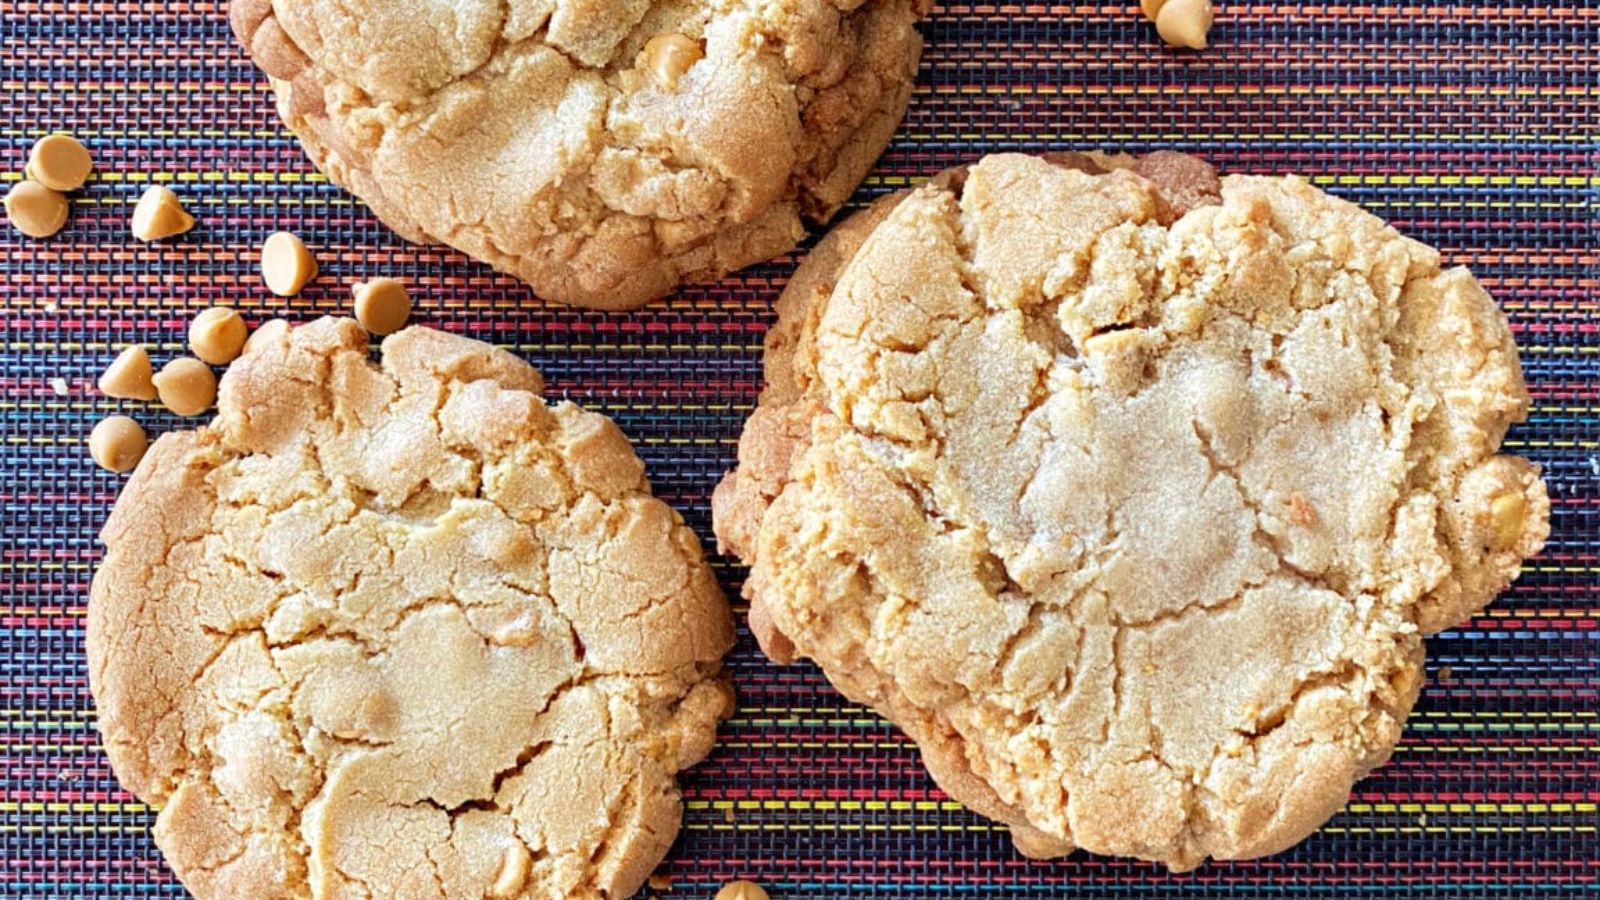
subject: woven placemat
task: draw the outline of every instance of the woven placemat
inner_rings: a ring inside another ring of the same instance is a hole
[[[1223,4],[1211,49],[1199,55],[1165,50],[1133,5],[941,5],[923,28],[929,43],[908,120],[854,205],[992,149],[1173,149],[1204,154],[1226,171],[1302,173],[1472,268],[1510,316],[1535,407],[1505,446],[1544,465],[1554,504],[1552,540],[1516,585],[1474,621],[1429,640],[1428,686],[1391,763],[1357,786],[1348,806],[1312,839],[1267,861],[1210,865],[1180,878],[1143,863],[1087,857],[1040,863],[1018,858],[1002,830],[952,804],[926,777],[912,744],[871,713],[841,700],[811,666],[770,666],[744,631],[731,661],[741,697],[716,754],[683,781],[688,810],[661,897],[703,897],[734,875],[760,879],[778,896],[1519,897],[1593,896],[1600,890],[1596,676],[1600,609],[1600,229],[1600,6],[1583,3],[1398,6]],[[101,549],[94,537],[123,480],[90,465],[82,441],[97,417],[126,410],[156,433],[180,426],[175,418],[98,396],[92,381],[119,347],[134,341],[176,354],[189,316],[215,302],[297,320],[346,309],[349,282],[382,273],[414,285],[421,321],[509,347],[543,369],[555,393],[614,416],[639,445],[657,489],[710,541],[708,500],[758,390],[760,343],[794,259],[784,258],[629,315],[602,315],[540,304],[518,284],[448,250],[406,245],[313,171],[275,118],[265,85],[230,37],[219,3],[0,0],[0,190],[19,177],[29,144],[47,130],[71,129],[90,145],[99,167],[61,236],[40,242],[0,233],[0,896],[110,897],[184,894],[148,838],[151,811],[118,788],[98,744],[81,651],[87,586]],[[253,267],[258,241],[278,227],[296,230],[319,252],[323,276],[294,301],[267,296]],[[126,233],[131,203],[148,182],[173,183],[203,224],[178,242],[139,246]],[[723,585],[736,598],[744,570],[718,559]]]

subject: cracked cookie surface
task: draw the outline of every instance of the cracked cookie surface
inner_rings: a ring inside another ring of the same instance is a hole
[[[733,641],[730,613],[691,529],[649,490],[642,464],[613,422],[568,403],[546,406],[539,374],[509,353],[463,338],[415,327],[385,339],[381,368],[368,361],[367,337],[352,320],[324,319],[291,330],[283,321],[264,324],[223,378],[217,418],[206,428],[163,435],[126,486],[102,534],[108,552],[94,579],[87,626],[91,681],[105,744],[120,782],[157,807],[156,843],[197,898],[625,897],[638,887],[674,841],[682,810],[674,774],[706,756],[732,699],[719,661]]]
[[[1143,157],[997,155],[880,202],[837,228],[795,274],[767,340],[767,387],[740,440],[739,465],[719,486],[713,503],[720,542],[750,565],[751,626],[772,659],[812,658],[847,697],[874,706],[919,743],[932,776],[957,800],[1010,826],[1019,851],[1043,857],[1084,849],[1161,861],[1176,869],[1276,852],[1307,836],[1343,804],[1354,781],[1388,758],[1421,685],[1422,636],[1466,619],[1504,588],[1547,537],[1549,501],[1535,465],[1496,452],[1507,428],[1529,408],[1514,345],[1502,314],[1465,269],[1440,270],[1437,253],[1295,178],[1219,177],[1203,160],[1164,152]]]
[[[632,0],[460,0],[414,3],[392,0],[233,0],[229,12],[235,33],[276,88],[280,113],[322,172],[363,199],[386,224],[410,240],[444,242],[528,282],[540,295],[565,303],[610,309],[633,308],[684,283],[705,281],[788,251],[804,233],[802,216],[823,222],[847,199],[889,140],[907,105],[921,45],[913,23],[927,12],[928,0]]]

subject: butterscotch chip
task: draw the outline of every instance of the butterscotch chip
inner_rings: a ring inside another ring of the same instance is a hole
[[[92,430],[88,440],[90,454],[96,463],[107,470],[120,473],[133,469],[144,455],[148,445],[146,431],[134,420],[126,416],[114,415],[101,420]]]
[[[303,287],[318,274],[318,265],[313,255],[298,236],[289,232],[279,231],[270,235],[263,244],[260,259],[263,277],[269,289],[278,296],[289,297],[299,294]]]
[[[1160,6],[1155,18],[1157,32],[1164,41],[1173,46],[1191,49],[1204,49],[1207,45],[1207,35],[1213,23],[1213,8],[1210,0],[1166,0]]]
[[[590,900],[631,897],[671,846],[682,819],[677,773],[705,757],[733,701],[719,662],[735,638],[729,609],[692,528],[651,492],[642,461],[613,422],[568,402],[547,401],[539,373],[510,353],[466,338],[414,326],[386,339],[374,363],[368,336],[352,319],[323,319],[294,328],[275,320],[259,326],[221,384],[215,419],[201,427],[167,433],[152,445],[101,532],[107,551],[93,581],[86,624],[90,679],[105,747],[120,783],[159,810],[152,834],[173,870],[196,900],[299,898]],[[505,646],[485,639],[510,627],[526,637]]]
[[[197,359],[185,357],[171,360],[153,377],[153,382],[161,403],[174,413],[183,416],[196,416],[211,408],[216,398],[217,384],[216,376],[206,364]]]
[[[4,202],[7,217],[13,226],[27,236],[37,238],[48,237],[58,232],[67,221],[69,205],[66,197],[36,181],[24,180],[13,185],[6,195]]]
[[[400,330],[408,320],[411,310],[411,302],[407,291],[402,282],[392,278],[380,277],[368,282],[356,285],[354,289],[356,318],[365,329],[372,334],[385,335]]]
[[[643,52],[643,66],[662,90],[675,90],[682,75],[705,55],[700,42],[683,34],[670,33],[655,36],[646,43]]]
[[[225,365],[238,357],[248,336],[248,328],[242,316],[231,307],[219,306],[207,309],[198,314],[191,323],[188,333],[190,349],[204,362],[214,365]]]
[[[746,880],[737,880],[724,885],[715,896],[715,900],[769,900],[769,894],[757,884]]]
[[[122,351],[105,370],[97,381],[97,388],[108,397],[147,401],[157,399],[157,393],[153,381],[153,368],[147,352],[142,346],[130,346]]]
[[[940,179],[880,202],[834,229],[792,276],[766,344],[766,388],[739,441],[739,465],[713,493],[715,533],[749,566],[750,629],[774,661],[811,658],[846,695],[877,708],[917,742],[931,775],[953,798],[1007,825],[1020,853],[1055,857],[1075,848],[1162,861],[1175,869],[1278,852],[1307,836],[1342,807],[1356,781],[1389,758],[1422,684],[1423,637],[1466,620],[1508,585],[1548,536],[1550,503],[1536,464],[1500,451],[1504,434],[1531,406],[1506,318],[1471,274],[1369,214],[1294,177],[1221,176],[1199,159],[1092,157],[1100,172],[1010,153],[980,160],[961,182]]]
[[[136,239],[147,242],[159,240],[183,234],[192,229],[195,223],[194,217],[187,212],[178,196],[169,188],[162,185],[153,185],[146,189],[137,202],[131,220],[131,231]]]
[[[72,191],[82,186],[92,169],[92,158],[87,149],[72,135],[58,133],[49,135],[36,142],[31,149],[26,171],[29,177],[56,191]]]

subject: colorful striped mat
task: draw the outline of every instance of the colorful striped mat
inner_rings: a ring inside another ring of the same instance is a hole
[[[989,150],[1088,147],[1195,151],[1230,171],[1301,173],[1471,266],[1507,311],[1520,344],[1535,411],[1506,444],[1544,464],[1555,507],[1551,543],[1520,581],[1480,617],[1429,642],[1428,686],[1393,762],[1359,785],[1348,806],[1311,840],[1268,861],[1210,865],[1181,877],[1142,863],[1083,857],[1045,863],[1019,859],[999,829],[947,800],[925,776],[912,745],[870,712],[843,701],[810,666],[771,667],[744,633],[732,660],[741,698],[716,754],[684,781],[688,812],[661,897],[704,897],[735,875],[763,881],[777,898],[958,895],[1110,897],[1594,897],[1600,890],[1600,728],[1596,703],[1600,577],[1600,12],[1598,0],[1420,5],[1223,3],[1208,52],[1165,50],[1133,4],[941,4],[924,29],[930,43],[906,125],[858,197],[858,203]],[[99,163],[61,236],[40,242],[0,233],[0,896],[182,896],[147,835],[152,812],[119,789],[99,749],[82,657],[84,601],[100,548],[94,537],[123,480],[91,466],[82,440],[97,417],[125,409],[159,433],[178,420],[96,395],[92,381],[121,345],[136,341],[176,354],[188,316],[211,303],[236,305],[253,321],[345,310],[350,281],[391,273],[415,286],[421,320],[506,346],[540,366],[557,393],[614,416],[639,444],[656,487],[709,539],[708,501],[758,389],[760,343],[794,259],[782,259],[627,316],[543,306],[517,284],[450,251],[406,245],[310,168],[273,114],[265,85],[227,32],[224,4],[178,0],[0,0],[0,190],[18,177],[31,141],[53,128],[77,132]],[[267,296],[252,265],[259,240],[279,227],[298,231],[320,254],[323,276],[294,301]],[[132,202],[147,182],[173,183],[203,224],[174,244],[136,245],[125,231]],[[743,570],[717,560],[728,593],[736,598]]]

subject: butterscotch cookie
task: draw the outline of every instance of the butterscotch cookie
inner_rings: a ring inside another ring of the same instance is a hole
[[[611,421],[567,403],[546,405],[539,374],[507,352],[440,332],[415,327],[386,339],[381,368],[368,362],[365,332],[350,319],[326,319],[292,330],[280,320],[262,326],[223,378],[216,419],[204,428],[163,435],[149,450],[103,529],[107,554],[94,579],[86,629],[91,681],[107,751],[122,785],[161,810],[153,833],[171,865],[195,897],[624,898],[636,889],[666,852],[679,826],[681,803],[673,775],[704,757],[732,698],[718,662],[733,640],[728,609],[690,528],[651,492],[631,445]]]
[[[1496,452],[1507,427],[1529,409],[1514,345],[1502,315],[1466,270],[1441,270],[1436,252],[1295,178],[1218,177],[1199,159],[1164,152],[1146,158],[994,156],[876,205],[836,230],[794,276],[767,344],[767,388],[740,441],[739,466],[715,492],[716,529],[722,544],[750,564],[751,626],[772,658],[811,657],[849,698],[874,706],[919,742],[932,775],[951,796],[1010,827],[1022,852],[1051,857],[1074,848],[1160,860],[1175,868],[1276,852],[1307,836],[1343,804],[1354,781],[1388,757],[1421,685],[1422,636],[1466,619],[1509,583],[1546,538],[1549,503],[1535,465]]]
[[[320,170],[364,200],[385,223],[410,240],[444,242],[527,281],[541,295],[560,302],[607,309],[633,308],[684,283],[708,280],[786,251],[803,235],[802,216],[823,222],[846,200],[888,141],[906,107],[921,45],[913,26],[930,0],[784,0],[780,2],[562,2],[413,4],[389,0],[232,0],[233,30],[275,86],[280,113]]]

